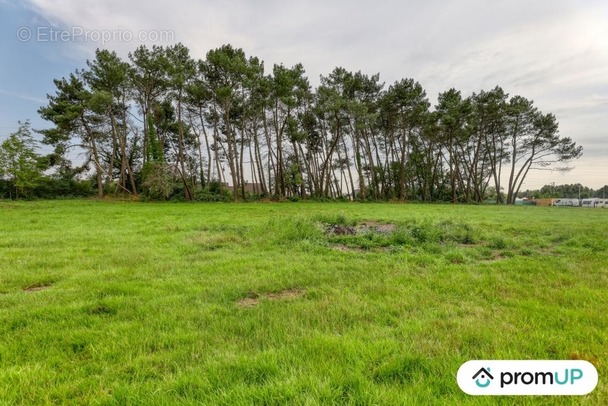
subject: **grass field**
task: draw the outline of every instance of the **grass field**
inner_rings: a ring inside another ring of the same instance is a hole
[[[49,202],[0,202],[0,404],[246,404],[366,404],[389,405],[432,404],[608,404],[608,210],[562,208],[334,203],[236,204],[166,204],[84,201],[53,201]],[[585,359],[595,364],[601,380],[593,393],[583,397],[470,397],[459,390],[455,378],[459,366],[469,359]]]

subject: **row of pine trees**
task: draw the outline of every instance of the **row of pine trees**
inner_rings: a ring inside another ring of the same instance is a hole
[[[340,68],[321,78],[319,86],[313,89],[301,64],[290,67],[274,65],[268,74],[262,61],[228,45],[207,52],[205,60],[195,60],[184,45],[140,47],[123,60],[114,52],[99,49],[86,68],[56,81],[56,92],[48,97],[48,103],[38,113],[53,125],[43,132],[44,142],[54,146],[57,160],[65,159],[75,147],[87,155],[83,166],[92,169],[99,197],[105,193],[142,194],[154,199],[166,199],[178,191],[189,201],[201,194],[218,193],[229,184],[233,200],[260,198],[340,198],[374,200],[480,202],[493,187],[499,203],[512,203],[530,170],[551,168],[579,157],[583,150],[569,138],[560,136],[555,115],[541,113],[530,100],[505,93],[500,87],[466,96],[452,88],[440,94],[433,108],[422,85],[412,79],[402,79],[387,87],[378,74],[370,76]]]

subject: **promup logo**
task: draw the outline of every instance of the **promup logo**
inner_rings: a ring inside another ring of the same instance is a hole
[[[491,374],[490,372],[490,368],[482,368],[471,378],[475,380],[475,384],[480,388],[484,388],[488,387],[494,378]]]
[[[598,381],[597,371],[591,363],[581,360],[559,361],[554,360],[542,361],[479,360],[465,362],[458,370],[457,379],[459,387],[466,393],[472,395],[586,395],[595,389]]]

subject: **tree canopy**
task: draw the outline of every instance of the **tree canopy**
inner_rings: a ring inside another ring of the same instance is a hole
[[[0,145],[0,179],[4,179],[12,186],[12,190],[9,195],[18,198],[25,196],[38,185],[42,177],[42,173],[44,168],[44,162],[36,152],[36,144],[31,133],[30,123],[27,121],[20,124],[17,131],[13,133],[4,141]]]
[[[567,164],[581,156],[583,150],[570,138],[560,136],[556,116],[539,111],[533,102],[519,95],[511,96],[499,87],[466,96],[454,88],[439,94],[434,107],[420,83],[410,77],[386,86],[377,74],[371,76],[339,67],[320,79],[320,85],[313,90],[301,64],[290,67],[278,63],[266,74],[263,62],[228,44],[208,52],[204,60],[194,60],[185,46],[181,44],[167,47],[138,48],[124,61],[114,52],[100,49],[84,70],[77,70],[67,78],[55,80],[56,90],[38,113],[53,125],[42,132],[46,143],[54,146],[58,155],[76,146],[86,152],[85,164],[92,164],[98,196],[106,194],[140,194],[160,200],[179,193],[187,201],[229,188],[234,201],[262,197],[282,199],[315,198],[483,202],[489,187],[505,193],[495,193],[498,203],[513,203],[529,173],[538,169],[568,170]]]

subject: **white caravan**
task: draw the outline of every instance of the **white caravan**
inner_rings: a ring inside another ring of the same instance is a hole
[[[596,198],[588,198],[582,200],[582,207],[595,208],[603,208],[608,206],[608,200],[604,199]]]
[[[554,199],[550,202],[552,206],[569,207],[576,207],[580,206],[580,202],[579,199],[565,198],[561,198],[563,199]]]

